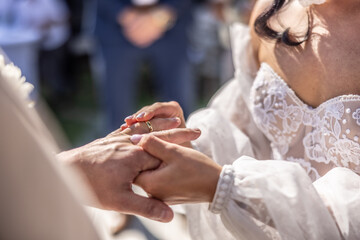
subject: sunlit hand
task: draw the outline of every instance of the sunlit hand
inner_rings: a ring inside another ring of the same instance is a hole
[[[207,202],[211,202],[215,193],[218,180],[222,168],[205,155],[192,149],[186,148],[175,144],[169,143],[154,136],[150,135],[144,135],[139,144],[143,149],[153,156],[163,161],[162,165],[158,169],[142,172],[136,179],[135,184],[140,186],[153,197],[160,199],[169,204]]]
[[[185,120],[181,106],[176,102],[174,101],[170,101],[172,102],[158,102],[153,104],[149,106],[146,106],[141,109],[132,115],[131,115],[126,118],[125,119],[125,124],[121,126],[124,129],[138,122],[148,121],[149,120],[159,118],[172,118],[176,117],[180,119],[181,122],[178,127],[182,128],[186,127],[185,124]]]
[[[152,119],[154,120],[164,118],[177,118],[181,121],[177,127],[181,128],[185,128],[185,121],[182,108],[176,101],[172,101],[170,102],[161,102],[155,103],[149,106],[144,107],[134,114],[126,118],[125,119],[125,124],[121,125],[121,129],[125,129],[141,122],[147,121]],[[188,147],[192,147],[190,142],[185,142],[181,145]]]

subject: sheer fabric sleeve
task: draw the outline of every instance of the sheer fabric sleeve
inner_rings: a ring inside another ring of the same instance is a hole
[[[360,176],[345,168],[335,168],[313,183],[300,165],[291,162],[270,160],[266,161],[259,161],[252,158],[243,156],[230,165],[225,165],[221,174],[214,199],[210,206],[210,211],[220,214],[224,224],[237,239],[360,239],[359,225],[360,199]]]
[[[194,144],[200,151],[208,153],[212,158],[211,153],[221,155],[228,152],[229,158],[222,157],[218,159],[218,163],[232,163],[234,160],[242,155],[247,155],[254,156],[258,159],[270,159],[270,146],[269,142],[256,125],[252,117],[250,110],[249,93],[258,68],[254,59],[250,39],[250,31],[248,26],[241,24],[235,24],[230,28],[232,43],[233,60],[235,71],[234,78],[228,81],[213,97],[207,107],[196,112],[191,115],[188,120],[187,125],[199,127],[202,131],[202,135]],[[223,151],[224,147],[227,151]]]

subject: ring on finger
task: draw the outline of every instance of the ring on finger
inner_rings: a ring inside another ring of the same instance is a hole
[[[145,122],[148,128],[150,133],[153,132],[153,128],[150,122],[151,121],[147,121]]]

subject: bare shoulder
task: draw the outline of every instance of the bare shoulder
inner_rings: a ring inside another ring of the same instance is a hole
[[[261,39],[260,38],[256,33],[254,28],[254,24],[258,16],[271,6],[272,3],[273,5],[273,1],[271,0],[258,0],[254,6],[253,10],[252,11],[250,19],[249,24],[251,31],[252,46],[253,46],[255,57],[259,63],[259,51],[261,43]]]

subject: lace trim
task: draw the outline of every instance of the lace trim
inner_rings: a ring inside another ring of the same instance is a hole
[[[257,77],[254,82],[251,92],[250,98],[251,102],[251,110],[255,121],[260,130],[264,133],[271,142],[271,145],[275,159],[294,161],[301,163],[313,180],[319,177],[317,171],[309,162],[310,160],[315,162],[327,164],[332,163],[336,166],[348,167],[354,170],[359,170],[360,160],[358,156],[360,155],[360,136],[358,136],[360,123],[360,95],[349,94],[332,98],[324,102],[315,108],[312,107],[303,102],[281,77],[266,63],[262,63]],[[304,151],[298,149],[298,154],[292,155],[288,155],[292,147],[299,148],[302,144]],[[300,139],[297,137],[303,134],[305,135]],[[347,106],[350,101],[353,105]]]
[[[346,94],[334,97],[327,100],[322,103],[318,106],[317,107],[313,107],[307,104],[297,96],[297,95],[294,91],[281,76],[276,73],[272,67],[267,63],[263,62],[259,71],[260,73],[261,68],[265,68],[271,72],[271,73],[275,78],[282,86],[286,87],[287,91],[294,102],[296,102],[298,105],[303,106],[305,111],[308,111],[314,114],[314,112],[319,112],[328,107],[328,105],[332,105],[337,102],[342,101],[340,102],[345,102],[360,101],[360,95],[354,94]]]
[[[222,169],[217,186],[217,188],[212,202],[209,207],[210,211],[216,214],[219,214],[223,209],[226,205],[229,200],[231,191],[235,176],[233,168],[231,165],[224,165]]]

